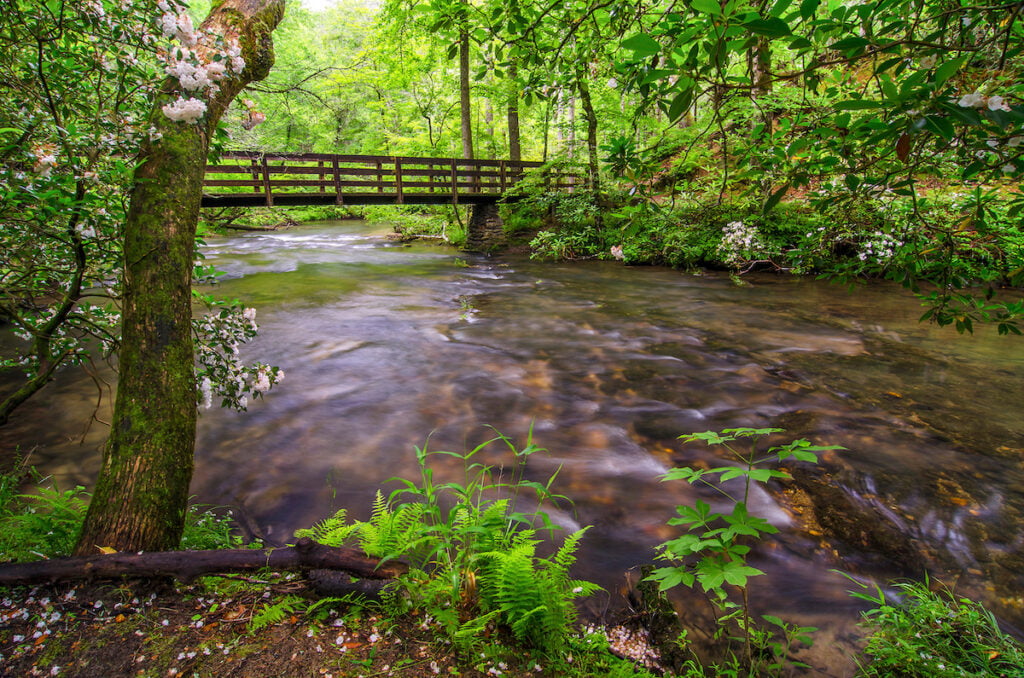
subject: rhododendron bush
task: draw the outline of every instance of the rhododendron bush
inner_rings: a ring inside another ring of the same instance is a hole
[[[58,367],[109,357],[118,346],[121,240],[132,173],[142,142],[159,143],[161,135],[148,113],[166,76],[175,78],[179,97],[161,108],[168,119],[187,124],[201,120],[207,109],[206,99],[226,74],[240,73],[245,66],[237,40],[196,30],[184,4],[167,1],[89,2],[2,2],[4,20],[0,35],[0,75],[4,96],[0,97],[0,319],[10,324],[23,343],[0,355],[0,369],[19,370],[25,378],[21,386],[0,403],[0,425],[12,411],[51,379]],[[231,364],[230,372],[255,382],[261,373],[257,366],[245,367],[234,352],[215,343],[196,353],[204,360]],[[244,394],[232,383],[209,382],[228,406],[238,407]],[[238,306],[216,308],[216,316],[242,312]],[[209,378],[211,366],[203,363],[196,379]],[[202,336],[202,320],[196,322],[196,337]]]

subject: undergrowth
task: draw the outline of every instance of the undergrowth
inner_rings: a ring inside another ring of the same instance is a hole
[[[892,603],[878,587],[873,594],[854,592],[853,596],[870,602],[873,607],[864,613],[863,626],[872,630],[864,652],[868,660],[862,664],[860,675],[869,678],[884,678],[897,675],[906,678],[1021,678],[1024,674],[1024,647],[1001,630],[994,615],[979,604],[944,588],[932,591],[927,580],[923,582],[904,582],[895,584],[902,600]]]
[[[0,475],[0,562],[23,562],[71,555],[79,536],[91,495],[81,486],[61,490],[53,478],[40,476],[34,469],[18,464],[14,470]],[[231,514],[210,506],[191,505],[186,515],[186,521],[180,549],[206,549],[238,548],[242,546],[242,538],[234,532]],[[30,492],[20,493],[19,488],[28,482],[34,486]]]
[[[544,484],[525,478],[528,457],[542,450],[529,439],[522,449],[500,434],[465,453],[416,448],[420,482],[396,477],[401,486],[386,498],[379,493],[369,521],[348,522],[344,510],[310,529],[295,533],[331,545],[354,544],[385,561],[398,558],[410,564],[410,570],[385,597],[385,607],[392,615],[422,610],[435,621],[450,641],[468,651],[479,645],[488,628],[499,627],[519,644],[548,653],[564,654],[575,629],[576,612],[572,600],[600,590],[595,584],[571,578],[569,572],[585,528],[567,536],[551,557],[538,555],[539,527],[551,534],[555,529],[541,505],[566,500],[552,491],[553,476]],[[434,462],[452,458],[462,465],[462,481],[438,482]],[[511,467],[477,461],[496,443],[512,454]]]

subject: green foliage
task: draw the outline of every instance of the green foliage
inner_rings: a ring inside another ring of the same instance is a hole
[[[581,191],[574,193],[546,192],[530,198],[534,213],[543,214],[550,227],[538,233],[530,243],[533,252],[531,256],[540,259],[570,259],[589,258],[604,255],[615,242],[609,239],[609,233],[600,226],[599,216],[601,209],[591,193]]]
[[[907,582],[896,584],[902,599],[897,603],[891,603],[877,586],[874,595],[856,592],[854,596],[870,602],[875,606],[864,613],[864,626],[873,629],[864,652],[869,659],[858,675],[878,678],[899,675],[908,678],[950,678],[968,676],[975,678],[1024,676],[1024,646],[1001,631],[993,614],[976,602],[956,596],[946,588],[931,592],[927,582]]]
[[[241,548],[245,545],[241,536],[237,533],[231,510],[224,512],[216,507],[191,504],[187,510],[185,525],[180,546],[180,550],[205,550]],[[254,548],[259,546],[259,542],[253,542],[247,546]]]
[[[789,477],[787,473],[766,465],[790,460],[815,463],[819,452],[843,448],[836,446],[815,446],[801,439],[758,453],[760,439],[783,431],[775,428],[738,428],[687,434],[679,437],[686,442],[700,442],[723,449],[735,464],[708,469],[676,468],[665,473],[663,480],[681,480],[710,488],[731,502],[731,512],[716,512],[707,502],[697,499],[694,504],[677,506],[677,516],[667,523],[685,528],[685,533],[658,546],[658,558],[671,564],[654,570],[648,579],[657,583],[661,592],[682,584],[688,587],[700,586],[719,609],[718,623],[721,631],[735,625],[745,646],[745,660],[751,675],[778,675],[786,668],[790,647],[796,642],[810,643],[811,628],[790,626],[776,617],[767,616],[763,619],[782,633],[775,633],[750,621],[747,588],[748,579],[765,573],[748,564],[749,544],[779,530],[763,519],[750,513],[747,504],[752,483],[766,484],[776,479]],[[742,595],[739,603],[730,598],[730,587]],[[741,448],[737,442],[748,442],[749,446]]]
[[[534,551],[541,541],[528,538],[531,531],[517,533],[508,547],[479,554],[475,561],[479,567],[476,583],[481,607],[485,612],[497,612],[497,618],[510,628],[515,639],[529,647],[548,648],[560,648],[575,619],[575,609],[569,601],[573,598],[587,596],[601,589],[593,583],[569,579],[569,568],[575,561],[575,553],[585,528],[568,536],[552,558],[539,558]]]
[[[681,192],[706,191],[704,202],[717,203],[740,194],[753,198],[765,219],[797,189],[824,214],[881,206],[882,222],[861,230],[844,221],[832,222],[817,241],[811,235],[778,245],[737,251],[737,261],[786,255],[798,272],[818,270],[841,277],[886,276],[917,292],[928,309],[923,318],[967,332],[980,322],[993,322],[1001,334],[1016,333],[1024,307],[1017,300],[998,297],[999,286],[1022,286],[1019,258],[1022,200],[1018,182],[1024,168],[1023,16],[979,5],[896,0],[879,4],[810,2],[756,6],[733,3],[694,2],[676,12],[646,16],[622,39],[618,70],[630,92],[688,127],[665,136],[680,141],[675,159],[658,180]],[[976,193],[959,215],[934,213],[928,197],[938,182],[943,193]],[[710,250],[693,250],[694,237],[683,237],[683,259],[692,261]],[[609,155],[616,167],[628,167],[629,146]],[[743,224],[765,226],[748,214]]]
[[[5,501],[0,507],[0,561],[22,562],[69,555],[77,542],[88,501],[88,495],[81,486],[62,491],[48,478],[38,479],[39,485],[32,494],[13,494],[21,478],[6,474],[0,482]]]
[[[78,539],[90,497],[83,486],[61,491],[52,479],[39,477],[32,468],[24,472],[19,469],[5,474],[0,474],[0,561],[25,562],[47,558],[70,556]],[[180,548],[193,550],[238,548],[243,545],[241,537],[234,533],[230,512],[223,516],[212,507],[191,505],[186,513],[186,523]],[[29,478],[36,486],[33,491],[23,494],[18,493],[18,487]]]
[[[249,632],[254,633],[267,626],[277,624],[283,621],[289,616],[305,608],[306,602],[302,597],[289,594],[271,603],[265,603],[259,611],[254,614],[248,625]]]
[[[358,544],[363,550],[384,560],[399,558],[411,564],[410,572],[399,579],[399,588],[389,591],[389,608],[396,614],[420,608],[439,623],[450,639],[462,646],[477,645],[489,624],[499,624],[521,643],[547,652],[564,651],[576,620],[572,599],[595,592],[597,586],[568,577],[583,530],[569,536],[551,557],[538,556],[537,524],[554,529],[541,507],[544,502],[564,500],[550,489],[555,477],[543,484],[524,478],[529,456],[540,451],[530,436],[522,449],[501,434],[464,453],[415,449],[420,473],[419,484],[403,478],[393,479],[402,485],[386,498],[378,493],[369,521],[346,524],[344,511],[308,530],[297,531],[296,536],[308,536],[329,545]],[[463,481],[437,482],[435,464],[453,458],[462,465]],[[512,466],[497,466],[479,461],[495,443],[512,454]],[[527,499],[524,494],[531,495],[536,508],[524,512],[517,509],[518,503]]]

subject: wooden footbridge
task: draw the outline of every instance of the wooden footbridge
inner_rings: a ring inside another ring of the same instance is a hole
[[[324,154],[265,153],[250,151],[222,152],[219,163],[207,165],[201,207],[235,207],[317,205],[444,204],[486,205],[495,203],[529,172],[538,170],[544,163],[527,161]],[[582,187],[583,183],[576,175],[544,169],[544,180],[550,189],[571,190]]]

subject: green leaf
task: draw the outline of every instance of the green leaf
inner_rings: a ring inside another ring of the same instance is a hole
[[[721,16],[722,14],[721,6],[717,0],[690,0],[690,5],[693,10],[702,13],[717,16]]]
[[[621,44],[622,48],[632,50],[638,58],[649,57],[659,53],[662,46],[649,35],[644,33],[640,33],[624,40]]]
[[[740,587],[745,586],[749,577],[763,575],[763,571],[753,567],[748,566],[736,561],[730,561],[723,566],[722,571],[722,575],[727,583]]]
[[[829,47],[830,49],[838,51],[850,51],[859,50],[871,44],[871,41],[861,37],[851,36],[833,43]]]
[[[864,110],[869,110],[881,108],[882,104],[877,101],[865,99],[856,99],[838,102],[833,105],[834,110],[841,111]]]
[[[746,28],[753,33],[773,38],[785,37],[791,34],[791,30],[786,22],[776,17],[772,17],[767,19],[757,19],[741,24]]]
[[[929,115],[924,118],[925,127],[936,134],[948,141],[952,140],[955,134],[955,129],[952,123],[948,118],[941,116]]]
[[[802,0],[800,7],[800,14],[803,19],[807,19],[814,15],[822,0]]]
[[[679,92],[673,99],[669,107],[667,114],[670,122],[678,120],[689,108],[692,102],[693,88],[689,87]]]
[[[662,481],[671,480],[683,480],[691,483],[701,479],[706,472],[705,470],[699,470],[688,467],[680,467],[671,469],[662,476]]]
[[[765,202],[762,208],[762,214],[767,214],[778,204],[788,191],[790,187],[790,183],[785,183],[779,188],[775,190]]]
[[[966,62],[970,55],[965,55],[943,63],[935,69],[935,82],[937,86],[941,86],[961,69]]]

